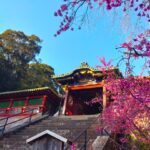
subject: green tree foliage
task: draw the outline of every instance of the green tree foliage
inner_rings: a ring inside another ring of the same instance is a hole
[[[54,74],[54,69],[50,66],[46,64],[36,63],[32,63],[31,65],[30,63],[26,73],[26,76],[21,80],[20,89],[36,88],[45,87],[51,87],[52,89],[60,94],[63,94],[64,92],[62,88],[58,85],[59,84],[55,82],[52,77]]]
[[[27,70],[27,72],[25,78],[22,79],[21,86],[22,89],[33,88],[43,87],[47,86],[48,87],[52,85],[52,81],[51,76],[54,75],[54,69],[48,65],[46,64],[37,63],[34,63],[30,64]]]
[[[34,60],[35,60],[35,56],[40,53],[41,46],[39,45],[41,41],[37,36],[33,35],[29,36],[24,34],[23,32],[11,30],[7,30],[1,34],[0,35],[0,91],[4,91],[15,90],[19,88],[20,86],[20,80],[25,76],[28,65],[28,63]]]

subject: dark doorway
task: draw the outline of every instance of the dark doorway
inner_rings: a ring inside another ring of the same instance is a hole
[[[69,94],[67,102],[66,113],[68,115],[84,115],[97,114],[101,112],[102,110],[102,103],[99,101],[102,100],[102,88],[93,88],[91,89],[87,89],[73,90],[69,91]]]

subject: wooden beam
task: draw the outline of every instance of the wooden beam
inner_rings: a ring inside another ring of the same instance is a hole
[[[73,90],[78,90],[87,89],[98,88],[103,87],[104,84],[101,82],[100,83],[94,84],[81,85],[77,86],[69,86],[68,89]]]
[[[65,94],[64,105],[63,103],[62,115],[65,115],[66,108],[68,96],[69,94],[69,90],[67,90]]]
[[[106,91],[106,88],[107,87],[103,86],[103,111],[106,107],[107,101]]]

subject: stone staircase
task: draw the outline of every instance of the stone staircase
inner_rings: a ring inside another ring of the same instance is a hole
[[[97,120],[98,115],[83,115],[81,116],[59,116],[55,117],[49,116],[49,117],[45,119],[30,125],[26,127],[20,129],[16,131],[11,132],[1,137],[0,142],[0,150],[31,150],[31,146],[28,144],[26,144],[26,139],[27,139],[43,131],[48,130],[49,130],[58,134],[74,142],[74,139],[82,132],[86,129],[87,129],[87,150],[91,148],[90,147],[94,140],[97,138],[98,134],[96,130],[96,128],[99,124],[98,118]],[[83,145],[85,140],[84,141],[85,137],[83,133],[75,142],[76,146],[79,147]]]

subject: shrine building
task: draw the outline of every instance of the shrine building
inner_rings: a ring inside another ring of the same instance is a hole
[[[110,100],[106,98],[104,84],[104,80],[105,76],[103,72],[99,69],[91,68],[88,64],[84,62],[85,63],[81,63],[80,67],[67,74],[56,76],[53,77],[54,82],[59,85],[58,87],[64,90],[64,95],[60,94],[59,90],[55,90],[49,87],[45,87],[39,88],[14,91],[0,93],[0,116],[9,116],[18,113],[22,113],[28,110],[35,108],[37,112],[44,113],[48,113],[53,116],[57,112],[62,115],[90,115],[99,113],[106,107],[106,103]],[[117,68],[111,68],[108,70],[114,72],[117,76],[121,76],[121,74]]]
[[[113,73],[117,78],[122,76],[118,69],[119,68],[113,68],[105,69],[105,72],[98,69],[92,68],[86,63],[81,63],[80,67],[75,69],[70,73],[57,76],[53,76],[54,87],[45,87],[6,92],[0,93],[0,149],[5,150],[40,150],[52,150],[56,149],[61,150],[70,150],[74,143],[76,144],[76,149],[82,149],[86,150],[91,149],[95,150],[100,149],[111,149],[112,147],[111,143],[109,139],[110,135],[102,132],[98,133],[95,129],[100,126],[101,121],[99,120],[102,112],[107,106],[111,100],[111,98],[106,96],[105,80],[108,74],[106,73]]]
[[[42,87],[44,88],[39,88],[23,90],[7,92],[0,93],[0,116],[10,116],[16,114],[25,115],[23,114],[27,115],[27,114],[23,112],[27,112],[30,110],[35,109],[33,110],[37,113],[43,113],[41,114],[47,113],[50,115],[54,115],[58,110],[63,100],[61,95],[49,87]]]
[[[88,64],[84,62],[85,63],[81,63],[80,67],[67,74],[63,74],[58,76],[54,76],[53,79],[61,85],[65,91],[65,93],[64,102],[62,110],[62,114],[67,115],[84,115],[97,114],[101,112],[106,105],[106,101],[108,101],[105,94],[105,90],[103,86],[104,84],[104,78],[105,76],[103,72],[99,69],[91,68]],[[111,68],[108,70],[114,72],[117,76],[121,76],[121,74],[118,69],[119,68]],[[102,102],[92,103],[94,104],[90,103],[94,100],[100,101]]]

